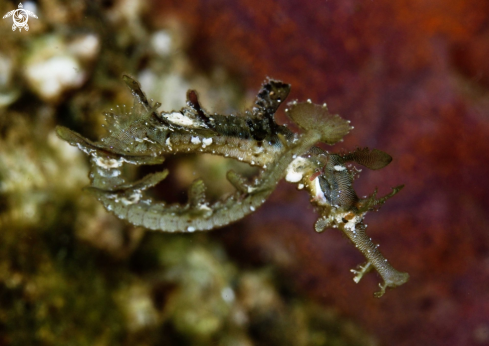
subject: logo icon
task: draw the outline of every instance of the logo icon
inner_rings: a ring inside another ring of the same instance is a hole
[[[28,16],[30,15],[35,18],[38,18],[37,15],[30,11],[23,9],[23,7],[22,3],[19,3],[18,8],[17,10],[13,10],[7,13],[3,16],[3,19],[13,16],[13,23],[12,30],[15,31],[17,27],[21,33],[21,29],[24,28],[27,32],[29,29],[29,27],[27,23],[28,21]]]

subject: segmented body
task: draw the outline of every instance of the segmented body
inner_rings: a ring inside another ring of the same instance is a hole
[[[391,161],[390,156],[378,150],[361,149],[345,154],[330,154],[314,146],[318,141],[333,144],[341,140],[351,129],[349,122],[336,115],[330,114],[325,105],[292,102],[286,111],[292,120],[304,131],[300,134],[291,132],[286,126],[278,125],[273,116],[290,91],[290,85],[269,79],[259,92],[253,109],[242,114],[232,115],[210,114],[202,108],[194,91],[187,93],[187,106],[178,111],[157,113],[158,104],[150,105],[136,81],[125,75],[124,79],[134,95],[134,106],[127,112],[106,114],[109,135],[98,142],[93,142],[66,128],[58,127],[58,135],[90,155],[92,168],[90,173],[91,185],[88,189],[101,201],[107,210],[130,222],[150,229],[171,232],[191,232],[211,229],[229,224],[251,213],[264,203],[283,177],[309,192],[316,207],[321,216],[314,227],[319,233],[328,227],[339,228],[367,258],[367,265],[356,272],[356,283],[373,266],[384,279],[379,296],[389,287],[395,287],[407,281],[409,275],[396,271],[385,259],[365,233],[364,216],[368,211],[378,207],[403,187],[394,188],[392,193],[380,199],[376,199],[376,192],[367,198],[359,199],[352,186],[355,173],[345,166],[346,162],[352,161],[372,169],[380,169]],[[205,197],[205,187],[202,180],[197,180],[189,187],[187,203],[183,205],[158,202],[144,196],[144,191],[166,178],[167,171],[151,174],[136,182],[126,183],[122,173],[123,164],[143,165],[162,163],[166,155],[182,153],[206,153],[229,157],[261,168],[259,175],[249,182],[234,172],[228,172],[227,178],[237,190],[234,194],[223,200],[210,204]]]

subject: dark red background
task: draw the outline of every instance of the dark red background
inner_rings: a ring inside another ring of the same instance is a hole
[[[356,286],[349,270],[362,262],[362,256],[334,229],[318,235],[313,230],[314,215],[305,193],[295,191],[292,185],[283,183],[267,205],[235,227],[240,231],[218,231],[235,254],[260,263],[274,261],[298,289],[338,309],[376,335],[384,345],[489,345],[489,225],[488,218],[489,182],[488,156],[489,112],[489,0],[355,0],[263,1],[190,0],[154,1],[151,17],[154,26],[162,25],[175,16],[189,31],[191,40],[189,47],[192,59],[204,70],[221,65],[241,79],[250,92],[256,92],[266,75],[292,84],[291,98],[310,99],[318,103],[327,102],[331,110],[352,121],[355,128],[340,147],[350,149],[360,146],[376,147],[394,156],[393,164],[378,172],[364,172],[356,185],[360,195],[368,194],[378,185],[382,194],[389,192],[390,187],[404,183],[405,189],[386,204],[380,212],[367,216],[368,232],[397,269],[411,273],[411,280],[402,287],[388,291],[381,300],[372,297],[379,279],[372,273]]]

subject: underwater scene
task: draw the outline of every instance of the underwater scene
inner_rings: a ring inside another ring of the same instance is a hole
[[[0,2],[0,213],[0,345],[211,345],[234,346],[289,345],[294,346],[489,345],[489,166],[485,161],[489,148],[489,2],[483,0],[373,1],[347,0],[276,0],[264,1],[186,0],[6,1]]]

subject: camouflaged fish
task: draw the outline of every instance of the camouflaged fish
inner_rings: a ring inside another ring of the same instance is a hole
[[[364,218],[367,212],[378,208],[403,187],[399,186],[386,196],[377,199],[376,192],[366,198],[359,198],[353,188],[353,180],[358,171],[349,167],[348,162],[353,162],[374,170],[385,167],[393,159],[381,150],[364,148],[344,154],[329,153],[313,145],[320,142],[332,145],[340,141],[352,128],[349,121],[330,113],[325,105],[293,102],[287,105],[286,113],[303,132],[298,134],[275,122],[274,114],[289,94],[290,85],[269,78],[259,92],[252,110],[239,115],[211,114],[201,107],[196,92],[190,89],[187,94],[187,105],[178,111],[158,112],[159,103],[151,104],[141,90],[139,83],[125,75],[123,79],[134,96],[134,105],[128,112],[106,113],[108,135],[100,141],[94,142],[64,127],[57,127],[58,136],[88,154],[91,160],[90,190],[107,210],[132,224],[166,232],[192,232],[209,230],[232,223],[253,212],[264,203],[282,178],[310,192],[311,201],[320,215],[314,228],[318,233],[330,227],[339,228],[367,259],[367,263],[352,271],[355,275],[354,281],[358,283],[365,273],[374,268],[383,279],[377,297],[383,296],[386,288],[400,286],[408,280],[409,274],[394,270],[365,232]],[[236,189],[235,193],[227,198],[211,204],[206,199],[203,180],[196,180],[189,187],[187,204],[166,204],[144,196],[144,191],[162,181],[168,174],[168,170],[148,175],[137,182],[126,182],[122,173],[123,164],[147,165],[163,163],[165,156],[178,153],[205,153],[232,158],[260,168],[258,176],[249,181],[232,170],[227,173],[227,178]]]

